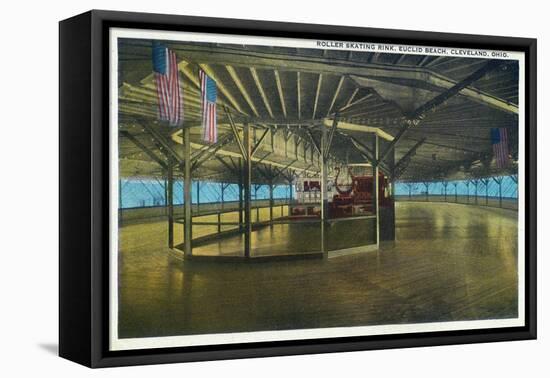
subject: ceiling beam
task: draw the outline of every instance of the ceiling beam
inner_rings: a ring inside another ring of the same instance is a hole
[[[390,141],[394,140],[393,136],[379,128],[360,124],[356,124],[347,122],[339,121],[338,124],[338,128],[351,131],[356,131],[361,132],[372,133],[376,134],[383,139]],[[334,122],[329,119],[324,119],[323,123],[325,127],[332,127]]]
[[[234,68],[232,66],[226,65],[226,69],[244,98],[253,112],[259,118],[259,114],[249,94],[243,84]]]
[[[411,159],[416,153],[417,149],[426,141],[426,138],[424,138],[419,141],[394,165],[394,177],[392,178],[396,179],[403,174],[407,167]]]
[[[199,95],[198,97],[200,98],[200,83],[197,75],[192,71],[191,66],[188,61],[182,60],[178,65],[179,70],[193,83],[197,90]],[[224,100],[220,98],[219,100],[220,104],[228,107],[242,113],[239,109],[234,107],[233,105],[228,103]],[[150,76],[142,81],[142,83],[147,80]],[[191,87],[186,89],[191,90]],[[230,101],[229,97],[227,100]],[[223,92],[221,93],[225,96]],[[187,103],[189,100],[187,98]],[[200,106],[200,101],[199,104]]]
[[[323,76],[322,74],[319,74],[318,79],[316,93],[315,97],[313,110],[312,119],[315,119],[317,107],[321,89]]]
[[[267,135],[270,130],[269,129],[265,129],[263,133],[260,137],[256,144],[253,148],[251,152],[251,156],[254,156],[255,152],[256,153],[263,142]]]
[[[220,140],[215,144],[210,146],[202,155],[195,158],[193,162],[191,169],[193,171],[195,171],[207,161],[211,159],[220,149],[232,142],[232,141],[235,136],[232,134],[225,134],[226,138]]]
[[[184,161],[180,156],[172,147],[169,141],[158,131],[154,128],[150,126],[147,122],[142,122],[138,124],[143,127],[163,148],[166,152],[167,151],[171,159],[172,159],[183,167]]]
[[[298,71],[319,74],[352,75],[354,80],[362,77],[370,79],[397,79],[411,83],[418,82],[426,83],[442,90],[452,88],[457,82],[441,74],[436,73],[424,67],[397,66],[384,64],[374,64],[335,58],[301,56],[245,51],[241,52],[229,49],[192,46],[174,47],[175,50],[184,52],[192,61],[211,63],[214,55],[216,59],[216,63],[247,67],[275,69],[291,71]],[[507,112],[518,114],[518,106],[473,88],[463,88],[461,94],[475,101],[481,102]]]
[[[265,106],[271,118],[274,118],[272,110],[268,100],[268,98],[264,90],[256,70],[254,67],[250,67],[250,71],[252,75],[254,81],[258,90],[259,91]]]
[[[320,145],[318,143],[315,139],[311,130],[312,129],[307,129],[307,132],[309,136],[313,146],[317,153],[321,156],[322,156]]]
[[[492,60],[452,87],[438,95],[421,106],[416,109],[405,122],[403,126],[381,155],[379,161],[383,161],[389,154],[408,129],[418,124],[425,116],[428,111],[434,111],[442,104],[452,97],[457,95],[460,91],[486,75],[487,73],[492,71],[501,66],[503,62],[499,60]]]
[[[372,97],[372,93],[368,93],[367,95],[360,97],[360,98],[353,101],[350,101],[344,106],[339,109],[339,112],[344,112],[344,111],[349,109],[354,106],[364,102],[370,98]],[[351,97],[350,100],[352,100]]]
[[[285,103],[283,90],[280,77],[279,71],[275,69],[274,72],[275,76],[276,84],[283,113],[283,114],[286,119],[287,115],[286,107]]]
[[[329,153],[332,143],[333,138],[336,130],[338,126],[338,117],[334,117],[331,128],[328,137],[323,157],[324,155],[325,161],[328,157]]]
[[[246,115],[247,113],[243,111],[241,107],[231,92],[223,83],[213,70],[208,64],[199,64],[199,67],[210,77],[216,82],[217,87],[220,91],[228,100],[235,109],[239,112]]]
[[[341,76],[339,82],[335,91],[331,102],[327,112],[327,117],[329,116],[339,95],[342,87],[345,80],[345,76]]]
[[[126,131],[122,130],[120,134],[128,139],[133,143],[145,153],[155,162],[158,164],[165,170],[169,167],[168,166],[166,162],[155,154],[133,135]]]
[[[243,143],[243,142],[239,134],[235,124],[233,121],[232,117],[228,110],[225,107],[224,110],[229,120],[231,129],[236,140],[243,159],[246,160],[248,159],[248,155]]]

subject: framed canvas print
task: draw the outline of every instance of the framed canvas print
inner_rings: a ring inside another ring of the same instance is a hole
[[[536,41],[531,39],[100,11],[92,11],[60,22],[60,356],[94,367],[527,339],[536,338],[536,183],[535,179]]]

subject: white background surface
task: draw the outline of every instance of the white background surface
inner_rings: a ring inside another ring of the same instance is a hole
[[[522,375],[549,376],[550,331],[545,320],[550,300],[542,300],[549,283],[550,271],[545,254],[548,244],[543,214],[550,211],[549,201],[540,195],[539,207],[539,341],[528,341],[301,356],[90,370],[56,357],[57,342],[58,152],[58,26],[57,21],[94,8],[119,10],[349,25],[421,30],[535,37],[539,39],[539,98],[539,166],[547,166],[550,158],[545,152],[550,133],[546,125],[545,103],[549,100],[542,90],[550,87],[547,71],[550,28],[544,2],[526,1],[487,2],[464,0],[447,3],[440,1],[336,1],[329,3],[289,0],[247,2],[243,0],[175,1],[98,1],[69,2],[7,1],[2,4],[0,78],[1,113],[0,122],[0,211],[2,224],[0,230],[0,375],[7,377],[40,376],[83,377],[87,376],[128,377],[170,376],[207,377],[291,377],[299,375],[322,377],[355,376],[457,377],[476,376],[516,377]],[[545,169],[539,169],[539,192],[550,185]]]

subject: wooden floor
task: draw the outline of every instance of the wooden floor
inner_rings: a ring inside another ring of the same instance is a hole
[[[313,223],[305,223],[298,221],[293,224],[280,224],[268,225],[255,229],[251,234],[251,257],[283,256],[290,255],[296,256],[315,253],[321,253],[321,227],[319,222]],[[345,249],[375,244],[374,231],[375,219],[351,219],[332,223],[327,227],[328,251]],[[193,256],[244,256],[244,235],[240,233],[223,237],[216,237],[200,244],[200,246],[193,247]],[[183,244],[179,248],[183,250]]]
[[[254,264],[228,263],[184,262],[174,257],[165,247],[167,234],[165,222],[129,225],[122,228],[120,234],[119,275],[119,336],[123,338],[207,333],[366,325],[517,317],[517,211],[441,203],[397,203],[397,242],[382,244],[380,250],[324,260],[309,260],[266,262]],[[177,227],[175,237],[181,241],[182,231]]]

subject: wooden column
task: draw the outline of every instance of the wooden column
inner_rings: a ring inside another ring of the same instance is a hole
[[[122,181],[120,178],[118,181],[118,215],[119,213],[118,222],[118,226],[121,227],[122,227],[123,223],[123,213],[122,194]]]
[[[293,195],[293,190],[292,181],[291,179],[287,180],[289,181],[289,205],[292,201]]]
[[[488,206],[488,191],[489,181],[490,183],[489,179],[485,179],[484,181],[485,187],[485,205]]]
[[[168,191],[167,193],[168,187],[167,179],[165,176],[164,185],[164,204],[165,210],[164,208],[164,213],[167,217],[168,213]]]
[[[257,190],[259,186],[260,185],[255,185],[254,188],[254,195],[256,214],[256,222],[259,222],[260,220],[260,208],[258,199],[257,194]]]
[[[220,197],[221,203],[221,210],[224,210],[224,196],[225,186],[223,182],[221,184],[221,199]]]
[[[273,181],[271,180],[269,184],[269,204],[270,208],[269,213],[270,224],[272,225],[273,219],[273,208],[274,204],[273,193]]]
[[[198,179],[196,182],[196,188],[197,196],[196,194],[197,202],[197,207],[196,205],[197,214],[199,214],[200,210],[200,182]]]
[[[168,245],[171,250],[174,246],[174,219],[173,196],[173,188],[174,184],[173,175],[173,162],[170,162],[167,172],[167,180],[168,184],[167,191],[168,213]]]
[[[502,178],[499,178],[498,182],[499,188],[499,207],[502,208]]]
[[[373,181],[374,185],[373,196],[373,209],[376,215],[375,222],[375,242],[378,248],[380,240],[380,232],[379,228],[380,226],[379,191],[379,163],[378,165],[380,151],[379,150],[379,142],[378,135],[374,133],[374,140],[373,151],[374,155],[373,168],[373,175],[374,179]]]
[[[321,146],[320,150],[321,154],[320,158],[321,168],[321,251],[324,255],[324,257],[328,257],[327,234],[328,207],[327,184],[328,180],[327,173],[327,160],[325,156],[329,155],[326,150],[327,150],[327,128],[321,125],[322,132],[321,141]]]
[[[243,126],[243,130],[244,146],[246,155],[244,161],[243,177],[244,195],[244,224],[245,228],[244,233],[244,238],[245,242],[244,249],[244,254],[246,258],[250,257],[252,224],[251,219],[251,184],[252,168],[251,151],[250,128],[249,124],[245,123]]]
[[[243,184],[244,178],[243,169],[242,158],[238,158],[239,176],[238,188],[239,194],[239,208],[238,206],[239,212],[238,218],[239,220],[239,228],[242,232],[244,220],[243,219],[244,204],[243,189],[244,191]]]
[[[192,256],[192,188],[191,165],[190,128],[185,128],[184,131],[184,252],[185,256]]]
[[[426,182],[424,184],[426,188],[426,202],[429,202],[429,184],[430,183]]]

